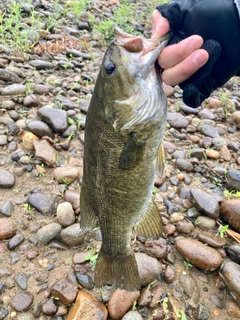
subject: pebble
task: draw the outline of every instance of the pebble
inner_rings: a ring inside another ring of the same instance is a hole
[[[184,159],[177,159],[175,164],[178,169],[184,171],[189,172],[193,171],[193,165],[188,161]]]
[[[130,311],[128,312],[123,316],[122,320],[141,320],[143,319],[140,313],[136,311]]]
[[[23,103],[24,106],[28,108],[33,108],[38,107],[39,103],[40,103],[39,100],[35,94],[32,94],[28,95],[24,98]]]
[[[228,301],[226,305],[228,315],[231,317],[235,317],[239,319],[240,319],[240,307],[233,301]]]
[[[1,206],[0,211],[1,214],[6,217],[11,217],[11,216],[14,211],[14,206],[12,201],[10,200],[7,201]]]
[[[189,234],[194,230],[194,226],[191,222],[184,220],[177,222],[176,227],[177,231],[181,233],[188,234]]]
[[[10,188],[14,186],[15,182],[15,178],[13,174],[6,170],[2,169],[0,169],[0,188]]]
[[[76,298],[78,292],[77,287],[77,286],[70,282],[67,278],[64,278],[56,282],[50,287],[50,291],[53,296],[58,298],[60,302],[66,306],[72,303]]]
[[[147,253],[152,256],[158,259],[163,259],[166,257],[168,249],[167,242],[165,239],[161,238],[157,239],[159,240],[149,240],[145,241],[145,248]]]
[[[45,122],[52,127],[54,131],[58,132],[62,132],[66,130],[68,126],[68,116],[66,111],[65,110],[55,109],[47,107],[43,107],[39,109],[37,114],[40,119]]]
[[[0,95],[13,96],[25,94],[26,90],[26,86],[21,84],[14,84],[7,86],[1,89],[0,93],[2,94]]]
[[[44,314],[49,315],[54,315],[57,311],[57,307],[54,302],[54,299],[48,299],[44,304],[43,302],[42,309]]]
[[[62,202],[64,203],[60,203],[57,208],[57,217],[59,222],[63,227],[67,227],[71,225],[75,222],[75,215],[72,206],[69,202]]]
[[[207,193],[200,189],[192,189],[191,192],[191,199],[192,201],[199,209],[204,211],[208,217],[215,219],[217,219],[219,218],[220,208],[218,203],[214,197],[211,194]]]
[[[44,136],[47,136],[52,137],[52,131],[50,127],[44,122],[39,120],[32,120],[28,122],[27,123],[27,129],[35,135],[40,138]]]
[[[170,125],[175,128],[185,128],[187,127],[189,123],[187,119],[180,113],[176,112],[168,112],[167,115],[167,120]]]
[[[50,194],[37,192],[32,194],[31,194],[28,199],[28,203],[37,210],[41,213],[45,215],[50,215],[54,213],[55,211],[55,200]]]
[[[79,174],[78,168],[70,166],[66,166],[64,167],[59,167],[55,169],[54,168],[53,174],[55,179],[58,183],[62,182],[66,183],[70,183],[74,181],[74,180],[78,178]]]
[[[237,263],[240,264],[240,244],[238,243],[231,243],[233,244],[228,244],[226,250],[227,256],[232,260]]]
[[[184,292],[190,299],[190,305],[192,305],[195,309],[199,303],[200,299],[200,292],[198,284],[194,277],[190,275],[182,275],[179,280],[182,288]]]
[[[175,244],[176,249],[182,254],[185,259],[191,263],[199,268],[207,271],[211,271],[215,270],[220,266],[222,262],[222,258],[220,254],[214,249],[203,244],[199,241],[194,239],[188,238],[183,238],[176,241]]]
[[[198,235],[198,240],[199,240],[204,243],[209,245],[210,246],[214,248],[221,248],[225,246],[227,242],[226,238],[221,238],[220,236],[214,235],[210,233],[206,232],[200,232]]]
[[[70,307],[66,320],[78,320],[82,319],[87,320],[107,320],[108,313],[106,307],[93,296],[88,293],[81,290],[79,290],[77,297],[73,305]]]
[[[220,213],[223,220],[228,224],[235,230],[238,232],[240,232],[240,199],[231,199],[229,200],[225,200],[221,202],[220,207]]]
[[[201,128],[203,134],[206,136],[213,138],[218,138],[219,136],[219,134],[216,128],[212,126],[208,125],[203,125]]]
[[[62,241],[70,246],[76,246],[82,244],[85,238],[86,234],[86,232],[82,230],[79,223],[75,223],[68,227],[67,227],[60,232],[60,237]]]
[[[138,305],[141,306],[145,307],[149,305],[151,301],[152,297],[152,293],[149,286],[148,286],[144,288],[143,288],[140,293],[140,296],[137,302]]]
[[[158,278],[162,271],[161,265],[157,259],[149,256],[144,253],[136,253],[135,255],[136,261],[137,263],[141,286],[145,286],[150,284],[151,282],[157,278]]]
[[[24,240],[24,238],[22,234],[17,234],[11,238],[7,245],[7,246],[9,250],[13,250],[19,246]]]
[[[11,252],[9,255],[11,265],[13,265],[17,263],[21,258],[21,255],[15,252]]]
[[[77,280],[80,285],[84,288],[88,290],[92,290],[94,287],[93,281],[91,277],[89,275],[85,274],[84,274],[77,272],[76,275]]]
[[[204,230],[210,230],[215,228],[216,224],[215,220],[205,216],[198,216],[195,222],[199,229]]]
[[[14,278],[15,281],[19,286],[22,290],[26,290],[28,287],[27,277],[25,273],[19,273],[21,274],[17,274]]]
[[[53,69],[54,65],[50,62],[42,60],[31,60],[30,62],[31,66],[35,67],[38,70],[40,70]]]
[[[164,281],[169,284],[173,282],[175,279],[175,273],[173,268],[169,265],[167,265],[164,272]]]
[[[40,243],[44,245],[51,241],[53,239],[60,233],[61,229],[61,228],[60,224],[56,223],[51,223],[41,228],[37,231],[36,236],[39,242]]]
[[[21,292],[15,295],[12,299],[12,303],[13,307],[16,311],[20,312],[28,310],[31,305],[32,305],[33,301],[33,296],[30,292],[24,291],[26,292]]]
[[[238,306],[239,304],[240,306],[240,284],[239,280],[240,274],[240,265],[234,262],[229,259],[226,259],[221,267],[221,272],[220,274],[225,283],[230,291]]]
[[[12,220],[11,220],[8,218],[0,218],[0,240],[5,240],[10,238],[14,236],[15,235],[17,230],[15,225]]]
[[[64,195],[64,201],[69,202],[72,206],[74,210],[77,210],[79,208],[80,204],[80,193],[75,191],[70,190],[66,190],[65,194]]]
[[[236,111],[232,113],[231,120],[234,125],[239,129],[240,129],[240,111]]]
[[[231,187],[236,190],[240,191],[240,170],[228,170],[226,174],[226,179],[227,181],[230,186]]]
[[[120,289],[116,289],[111,296],[108,303],[108,308],[109,316],[114,320],[121,319],[131,307],[133,305],[134,301],[137,301],[140,296],[140,292],[138,291],[128,291]]]
[[[58,157],[58,154],[56,150],[47,140],[43,140],[39,141],[37,140],[33,140],[33,144],[35,151],[35,157],[39,159],[45,164],[51,166],[56,165]]]

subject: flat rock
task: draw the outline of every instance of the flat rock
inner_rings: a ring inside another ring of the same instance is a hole
[[[187,127],[189,123],[187,119],[180,113],[174,112],[168,112],[167,116],[167,120],[170,125],[175,128],[185,128]]]
[[[207,232],[200,232],[198,235],[198,240],[199,240],[203,243],[207,244],[212,247],[216,248],[220,248],[225,246],[227,242],[226,238],[222,238],[219,236],[217,236]]]
[[[121,319],[131,307],[132,306],[134,301],[137,301],[140,296],[140,292],[138,291],[129,291],[120,289],[116,289],[111,296],[109,300],[108,305],[109,316],[114,320]]]
[[[54,65],[50,62],[42,60],[32,60],[28,63],[30,63],[30,65],[34,67],[38,70],[40,70],[53,69]]]
[[[150,255],[158,259],[163,259],[166,257],[168,249],[167,241],[165,239],[161,238],[157,239],[159,240],[149,240],[145,241],[145,244],[146,252]]]
[[[15,95],[25,94],[26,90],[26,86],[21,84],[14,84],[7,86],[1,89],[1,95],[9,95],[7,96],[12,95],[10,96]]]
[[[0,212],[1,214],[6,217],[10,217],[14,211],[14,206],[11,200],[6,201],[2,206],[1,205]]]
[[[7,246],[9,250],[13,250],[21,244],[24,240],[24,238],[22,234],[19,233],[15,235],[9,240],[11,241],[9,241]]]
[[[240,232],[240,199],[231,199],[229,200],[225,200],[221,202],[220,207],[220,214],[223,220],[229,224],[232,228],[238,232]]]
[[[8,239],[12,237],[16,234],[17,229],[15,225],[11,219],[7,218],[0,218],[0,240],[3,240]]]
[[[43,163],[48,165],[51,166],[57,163],[58,154],[57,152],[47,140],[40,140],[42,141],[33,140],[33,144],[35,151],[35,157],[40,159]]]
[[[64,167],[56,167],[58,168],[54,169],[53,174],[55,179],[59,184],[59,182],[70,183],[74,181],[79,176],[79,172],[77,168],[75,167],[70,166],[66,166]]]
[[[213,138],[218,138],[219,136],[219,134],[216,128],[212,126],[207,125],[203,125],[201,129],[203,134],[206,136]]]
[[[191,238],[183,238],[178,240],[177,240],[175,244],[176,249],[182,254],[185,259],[194,265],[202,269],[207,271],[211,271],[215,270],[220,266],[222,262],[222,258],[220,254],[214,249],[205,245],[199,241]]]
[[[20,312],[28,310],[31,305],[32,305],[33,301],[33,296],[30,292],[24,291],[26,292],[21,292],[15,295],[12,299],[12,303],[13,307],[16,311]]]
[[[77,286],[72,284],[68,279],[64,278],[56,282],[50,287],[50,291],[53,296],[59,298],[59,301],[66,306],[72,303],[75,299],[78,293]]]
[[[0,188],[10,188],[14,186],[15,182],[15,178],[13,174],[6,170],[2,169],[0,169]]]
[[[209,217],[214,219],[218,219],[219,218],[220,208],[218,203],[216,199],[211,195],[207,193],[200,189],[192,189],[190,193],[191,193],[191,199],[193,203]]]
[[[36,192],[36,193],[31,194],[28,199],[28,203],[32,206],[37,210],[43,214],[48,215],[46,214],[50,215],[54,213],[55,211],[55,201],[54,197],[49,194],[45,193]]]
[[[57,223],[51,223],[41,228],[37,231],[36,236],[39,242],[40,243],[44,245],[45,244],[46,244],[56,237],[60,232],[61,230],[61,226]]]
[[[229,259],[226,259],[223,264],[221,268],[221,276],[231,293],[231,294],[239,306],[240,304],[240,280],[239,282],[240,276],[240,265],[234,262]]]
[[[38,115],[42,121],[46,122],[48,124],[52,127],[54,131],[58,132],[62,132],[66,130],[68,126],[68,119],[67,112],[64,110],[50,108],[46,107],[43,107],[38,110]]]
[[[106,308],[102,303],[97,300],[97,298],[84,291],[80,290],[74,303],[70,308],[67,316],[66,320],[107,320],[108,312]]]

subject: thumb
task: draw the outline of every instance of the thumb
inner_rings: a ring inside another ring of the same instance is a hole
[[[162,16],[161,13],[157,10],[155,10],[152,15],[152,38],[159,38],[166,34],[169,30],[170,29],[170,25],[167,19]]]

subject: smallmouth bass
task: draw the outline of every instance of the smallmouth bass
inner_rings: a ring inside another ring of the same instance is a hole
[[[167,42],[160,43],[158,39],[146,39],[140,36],[132,36],[116,27],[114,40],[107,49],[98,76],[87,116],[85,128],[84,163],[84,170],[80,201],[80,223],[82,230],[91,231],[98,222],[102,235],[102,243],[95,269],[94,282],[97,287],[110,284],[120,288],[133,291],[140,288],[140,281],[135,257],[130,245],[131,235],[133,227],[138,236],[147,239],[157,239],[161,236],[162,230],[161,218],[158,210],[152,199],[152,194],[156,172],[162,175],[164,159],[164,152],[161,144],[166,126],[167,104],[166,96],[162,88],[159,74],[155,67],[155,62]]]

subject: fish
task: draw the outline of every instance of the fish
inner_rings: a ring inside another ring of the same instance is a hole
[[[162,142],[166,126],[167,104],[167,99],[162,87],[160,74],[156,67],[155,63],[161,51],[166,45],[166,41],[161,42],[157,39],[146,39],[141,36],[129,35],[116,26],[114,34],[114,39],[107,49],[102,62],[96,82],[86,118],[84,148],[83,175],[80,198],[80,225],[83,230],[91,231],[96,225],[100,226],[102,237],[102,242],[95,268],[94,277],[94,283],[96,287],[111,285],[125,290],[134,291],[140,289],[140,280],[135,256],[130,244],[133,229],[137,236],[143,239],[159,239],[162,234],[162,226],[161,217],[156,205],[153,201],[153,193],[155,173],[162,175],[164,164],[164,152]]]

